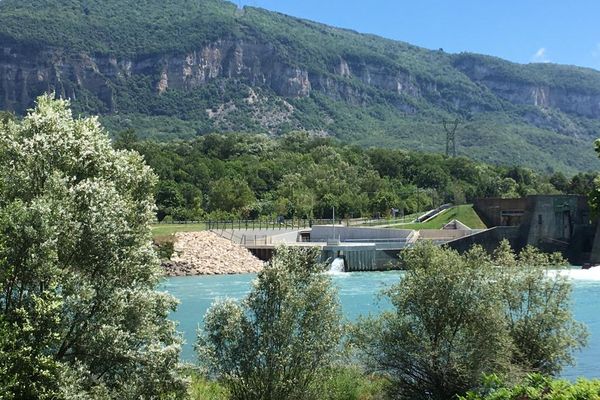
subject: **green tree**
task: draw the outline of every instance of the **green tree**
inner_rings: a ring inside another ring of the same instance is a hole
[[[360,321],[353,334],[354,340],[361,351],[366,363],[371,369],[388,375],[392,383],[390,389],[392,398],[407,399],[427,399],[446,400],[477,385],[482,374],[506,370],[509,361],[510,347],[502,309],[499,305],[499,293],[489,279],[492,266],[481,249],[475,248],[463,257],[456,252],[425,243],[403,254],[403,263],[408,270],[402,281],[388,290],[386,294],[394,307],[393,311],[384,312],[378,317]]]
[[[400,201],[397,195],[392,191],[388,189],[385,189],[376,193],[372,203],[372,207],[374,211],[381,213],[383,215],[390,215],[391,208],[400,206]]]
[[[179,190],[179,187],[176,182],[168,180],[164,180],[159,182],[156,193],[157,217],[160,222],[168,215],[173,215],[177,209],[183,206],[184,200],[182,195]]]
[[[497,189],[499,193],[502,198],[516,198],[521,197],[521,194],[517,192],[519,187],[516,181],[512,178],[508,177],[500,180],[497,184]]]
[[[563,365],[572,362],[572,353],[585,343],[585,328],[574,321],[570,309],[570,284],[561,274],[547,275],[545,268],[564,265],[564,260],[555,255],[546,255],[532,248],[526,248],[517,256],[504,241],[494,255],[490,256],[477,246],[461,256],[453,250],[428,244],[420,245],[403,253],[402,260],[408,270],[404,279],[386,292],[395,309],[378,317],[361,321],[354,329],[353,338],[370,368],[387,374],[391,381],[392,397],[402,399],[448,399],[478,387],[481,375],[490,373],[519,374],[525,372],[558,373]]]
[[[252,204],[255,200],[254,194],[248,185],[246,181],[238,178],[232,178],[224,177],[212,183],[209,195],[209,203],[211,210],[222,210],[228,212],[238,212]]]
[[[132,149],[139,140],[137,135],[134,129],[128,129],[118,133],[116,137],[113,142],[113,147],[117,149]]]
[[[502,299],[509,331],[513,345],[512,364],[527,372],[537,372],[549,375],[560,373],[563,366],[574,362],[573,352],[586,344],[587,332],[585,326],[573,320],[570,301],[571,285],[566,276],[559,274],[548,277],[546,269],[552,267],[561,267],[568,264],[559,254],[545,254],[532,247],[527,247],[516,256],[506,241],[502,241],[494,255],[495,262],[503,267],[498,269],[498,286],[502,288]]]
[[[315,202],[314,195],[310,189],[303,183],[301,174],[290,174],[282,177],[276,192],[279,205],[279,212],[289,217],[302,218],[310,218],[313,214],[313,207]]]
[[[228,300],[214,304],[206,314],[204,331],[200,332],[196,349],[204,366],[225,383],[233,400],[242,399],[280,400],[293,399],[319,399],[319,385],[324,381],[323,375],[335,356],[341,335],[340,320],[340,309],[335,291],[328,276],[322,273],[324,266],[317,262],[318,250],[278,248],[275,257],[258,276],[249,295],[241,304]]]
[[[6,124],[10,121],[16,121],[16,117],[14,113],[6,111],[0,111],[0,123]]]
[[[152,244],[149,224],[154,218],[153,187],[157,179],[138,154],[126,151],[115,151],[95,118],[73,119],[67,102],[44,96],[39,98],[35,109],[18,124],[0,125],[0,258],[0,329],[12,333],[0,340],[0,357],[5,373],[0,383],[8,386],[0,389],[6,398],[118,398],[125,399],[176,396],[183,394],[185,388],[177,373],[180,344],[174,324],[166,318],[176,305],[175,298],[154,290],[162,276]]]
[[[569,185],[570,183],[568,178],[561,172],[556,172],[550,176],[549,181],[555,188],[557,190],[562,193],[567,193],[569,190]]]

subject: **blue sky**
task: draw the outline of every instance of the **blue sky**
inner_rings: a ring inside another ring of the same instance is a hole
[[[404,41],[431,49],[443,48],[447,52],[467,51],[498,56],[518,63],[539,62],[550,62],[583,66],[600,70],[600,0],[424,0],[398,1],[368,0],[233,0],[239,5],[251,5],[333,25]]]

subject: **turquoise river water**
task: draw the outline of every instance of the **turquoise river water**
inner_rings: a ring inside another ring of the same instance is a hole
[[[256,275],[228,275],[226,276],[209,276],[169,278],[163,283],[162,288],[180,300],[180,304],[176,312],[172,313],[171,318],[179,323],[178,330],[183,333],[185,341],[182,353],[183,361],[195,362],[193,346],[198,328],[207,309],[215,299],[229,297],[239,299],[245,296],[250,288],[250,283]],[[571,379],[581,376],[592,378],[600,378],[600,268],[589,270],[571,270],[561,273],[568,273],[573,283],[573,309],[576,319],[587,324],[590,333],[588,346],[576,354],[577,364],[564,370],[562,376]],[[384,288],[400,280],[402,276],[402,272],[368,272],[364,273],[341,273],[332,275],[334,284],[338,287],[343,313],[347,319],[354,320],[360,315],[374,314],[390,306],[388,303],[380,299],[378,295]]]

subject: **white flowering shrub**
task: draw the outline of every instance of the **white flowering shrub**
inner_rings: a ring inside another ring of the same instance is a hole
[[[167,316],[176,304],[175,298],[155,290],[162,274],[152,246],[150,227],[154,211],[153,188],[157,179],[137,153],[113,150],[109,138],[95,118],[76,119],[72,117],[68,102],[44,96],[38,99],[37,106],[21,121],[6,120],[0,124],[0,329],[11,333],[7,340],[0,340],[0,359],[3,365],[0,392],[7,393],[6,398],[49,398],[100,397],[120,399],[171,397],[182,395],[185,389],[178,375],[180,340]]]

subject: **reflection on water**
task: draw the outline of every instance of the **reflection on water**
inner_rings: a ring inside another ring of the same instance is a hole
[[[166,279],[161,288],[178,298],[181,302],[177,311],[172,314],[172,318],[179,322],[178,329],[183,332],[186,343],[183,349],[182,356],[185,361],[195,362],[193,346],[198,328],[206,311],[215,299],[229,297],[239,299],[247,294],[255,275],[228,275],[221,276],[179,277]],[[564,369],[563,376],[570,379],[580,376],[593,377],[600,377],[600,312],[598,312],[598,302],[600,298],[600,267],[587,270],[579,270],[549,271],[549,274],[566,274],[573,282],[573,306],[576,319],[586,324],[590,330],[589,344],[581,353],[577,354],[577,366]],[[338,289],[344,317],[351,321],[362,315],[377,313],[391,305],[379,296],[380,291],[401,280],[403,272],[395,272],[373,272],[339,273],[332,275],[332,279]]]

